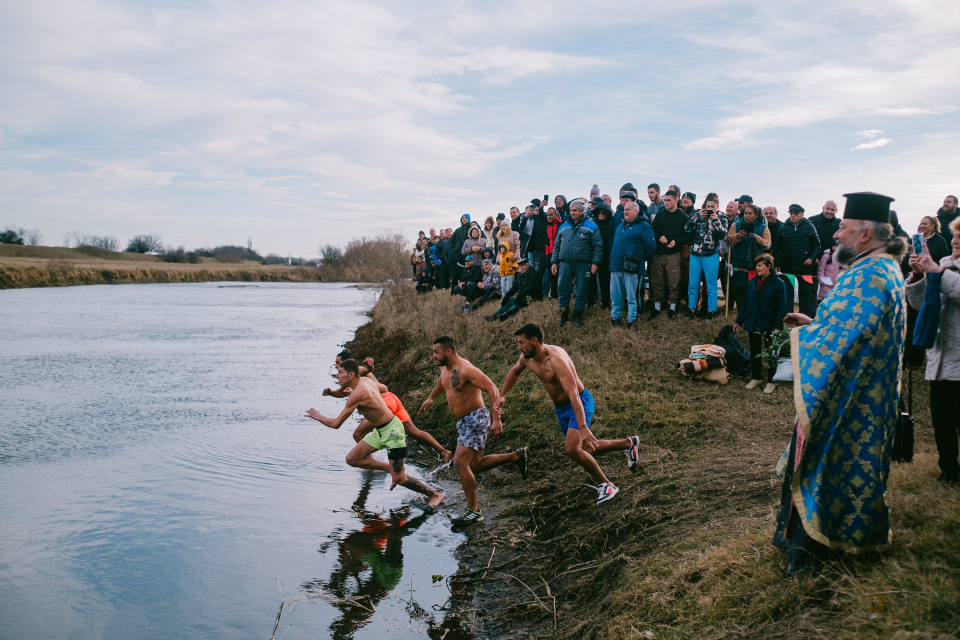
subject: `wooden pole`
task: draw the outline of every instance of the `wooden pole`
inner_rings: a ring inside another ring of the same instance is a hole
[[[727,270],[727,283],[725,299],[725,317],[727,317],[729,313],[730,297],[730,270],[731,264],[729,261],[731,252],[728,252],[728,262],[726,272]]]

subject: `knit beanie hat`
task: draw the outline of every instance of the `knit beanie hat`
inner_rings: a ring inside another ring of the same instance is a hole
[[[600,195],[600,191],[597,184],[594,184],[590,192],[590,196],[592,197]]]

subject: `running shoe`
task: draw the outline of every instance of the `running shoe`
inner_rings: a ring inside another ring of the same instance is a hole
[[[631,472],[635,472],[638,468],[639,440],[638,436],[634,435],[629,437],[630,446],[626,449],[624,451],[628,463],[628,467]]]
[[[475,524],[483,521],[484,519],[483,515],[478,511],[474,511],[470,508],[466,508],[459,517],[452,519],[452,526],[457,527],[465,526]]]
[[[610,500],[619,492],[619,489],[614,485],[610,483],[602,483],[598,488],[598,496],[596,504],[600,504]]]
[[[526,446],[517,450],[518,457],[517,466],[523,480],[526,480],[528,476],[528,447]]]

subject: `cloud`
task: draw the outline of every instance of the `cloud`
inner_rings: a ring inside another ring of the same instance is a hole
[[[871,129],[849,134],[851,136],[856,140],[868,140],[877,138],[884,131],[876,129]]]
[[[865,142],[856,146],[851,150],[858,150],[871,149],[881,147],[891,143],[894,140],[887,138],[879,138],[881,139],[874,140],[870,142]]]

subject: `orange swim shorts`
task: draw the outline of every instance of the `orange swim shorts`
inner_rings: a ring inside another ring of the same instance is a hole
[[[410,420],[410,417],[397,396],[391,392],[388,392],[381,395],[383,399],[390,410],[401,422],[406,422]]]

